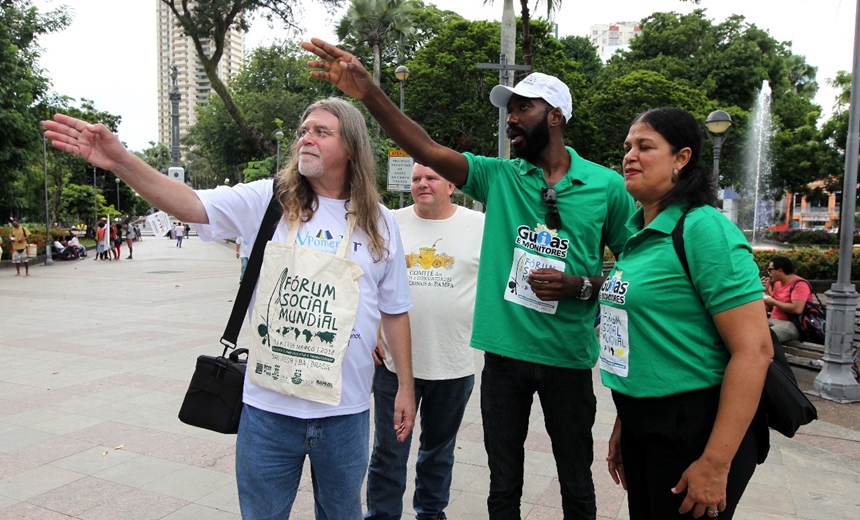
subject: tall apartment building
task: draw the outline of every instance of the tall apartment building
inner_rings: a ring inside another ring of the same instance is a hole
[[[613,54],[619,50],[625,50],[629,49],[629,44],[631,40],[641,34],[641,30],[637,22],[617,22],[612,24],[598,24],[590,26],[590,32],[589,36],[594,46],[598,49],[598,54],[603,61],[608,60]]]
[[[175,16],[170,9],[161,0],[155,0],[157,7],[158,61],[158,131],[159,141],[169,147],[171,143],[171,109],[169,95],[172,88],[171,67],[176,65],[178,73],[178,85],[181,96],[179,109],[180,129],[180,136],[184,136],[188,130],[196,121],[195,106],[206,104],[211,96],[217,96],[198,57],[192,40],[183,34],[174,20]],[[244,56],[244,33],[231,28],[225,41],[224,52],[218,67],[218,76],[226,83],[229,78],[239,72]],[[204,50],[211,52],[208,43],[204,43]]]

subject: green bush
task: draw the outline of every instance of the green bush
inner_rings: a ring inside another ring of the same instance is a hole
[[[765,270],[773,256],[783,256],[789,258],[793,264],[797,275],[810,280],[836,280],[838,275],[839,250],[835,248],[798,248],[787,250],[754,250],[754,258],[763,275],[767,274]],[[860,250],[854,249],[852,257],[851,280],[860,280]]]
[[[766,242],[775,242],[793,245],[807,245],[838,246],[840,238],[839,233],[830,233],[824,230],[793,229],[784,231],[762,231],[757,233],[757,237],[761,238]],[[853,243],[856,244],[860,243],[860,235],[855,234],[853,238]],[[744,233],[748,240],[751,238],[751,233],[747,231]]]

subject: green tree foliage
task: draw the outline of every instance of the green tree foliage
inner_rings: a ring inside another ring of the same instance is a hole
[[[149,147],[140,152],[133,152],[148,164],[158,171],[165,173],[171,164],[170,150],[164,143],[156,143],[153,141],[149,141]]]
[[[261,132],[249,123],[240,106],[236,103],[224,82],[218,77],[217,67],[223,55],[226,36],[230,28],[248,30],[251,16],[256,16],[270,22],[277,19],[290,28],[296,28],[295,18],[300,12],[300,5],[291,0],[212,0],[193,2],[185,0],[160,0],[170,9],[183,32],[191,38],[194,44],[197,56],[204,68],[213,88],[219,96],[227,113],[235,123],[246,140],[251,143],[264,155],[274,155],[274,147],[269,136]],[[332,10],[340,4],[340,0],[317,0]]]
[[[379,85],[381,76],[382,48],[386,46],[393,46],[401,56],[414,32],[411,17],[414,5],[407,0],[351,0],[350,6],[338,25],[337,30],[337,36],[343,42],[349,35],[356,41],[367,45],[373,52],[373,71],[372,75],[374,83]]]
[[[820,146],[797,146],[796,139],[809,136],[808,128],[792,136],[793,131],[807,126],[811,116],[814,120],[821,110],[809,100],[817,87],[815,76],[816,68],[805,63],[805,58],[791,54],[790,43],[777,41],[765,31],[745,21],[742,16],[734,15],[720,23],[714,23],[707,18],[704,10],[698,9],[689,14],[667,13],[654,13],[640,22],[641,36],[631,42],[630,50],[612,57],[599,75],[593,91],[597,96],[619,78],[638,72],[649,71],[659,74],[678,89],[694,89],[711,102],[711,108],[728,110],[734,119],[729,140],[722,150],[721,177],[724,185],[735,184],[745,177],[742,158],[749,116],[764,81],[768,81],[772,92],[772,112],[777,133],[784,132],[772,144],[773,157],[781,156],[784,146],[791,146],[794,158],[803,149],[813,155],[804,158],[804,163],[815,164],[816,156],[812,151]],[[806,184],[823,176],[813,168],[796,167],[785,161],[778,161],[772,170],[770,191],[804,191]],[[705,114],[692,110],[697,116]]]
[[[620,171],[623,154],[623,145],[630,122],[636,115],[650,108],[665,106],[673,106],[687,110],[703,121],[709,112],[716,108],[716,104],[702,92],[694,88],[673,82],[657,72],[645,70],[631,72],[606,82],[600,90],[593,92],[586,102],[585,111],[595,115],[595,131],[592,150],[583,150],[589,159],[614,168]]]
[[[848,136],[848,127],[852,74],[845,71],[838,71],[836,77],[828,80],[828,84],[833,87],[839,89],[834,105],[834,112],[830,119],[824,123],[822,131],[826,139],[844,155]]]
[[[577,62],[579,66],[579,71],[583,76],[586,81],[587,85],[591,85],[597,77],[600,71],[603,67],[603,63],[597,53],[596,49],[591,42],[590,38],[582,36],[568,36],[559,40],[564,47],[566,57]]]
[[[407,63],[411,73],[405,92],[405,110],[408,115],[425,128],[437,142],[457,150],[492,156],[498,152],[498,109],[489,103],[489,93],[498,81],[498,73],[476,68],[477,63],[497,61],[500,51],[500,25],[496,22],[460,20],[451,21]],[[535,69],[558,77],[567,83],[575,99],[584,95],[585,81],[574,61],[566,59],[564,46],[550,35],[549,26],[542,22],[532,22],[532,37],[536,52]],[[576,125],[568,125],[568,131],[573,132]],[[575,112],[582,109],[575,104]]]
[[[84,222],[91,223],[96,213],[96,197],[97,193],[94,187],[91,185],[68,184],[63,191],[63,196],[58,212],[58,221],[67,223],[73,225],[77,225]]]
[[[276,151],[274,135],[279,129],[286,135],[281,144],[282,155],[293,140],[301,114],[312,102],[336,94],[333,86],[311,79],[307,70],[307,53],[300,49],[298,42],[285,42],[255,49],[241,73],[234,78],[230,84],[235,102],[246,116],[248,125],[271,143],[271,154],[265,153],[234,124],[223,102],[213,97],[208,104],[197,109],[198,123],[189,131],[184,143],[193,154],[186,156],[192,170],[200,173],[209,172],[220,184],[226,176],[234,180],[243,180],[243,171],[248,163],[274,156]],[[270,173],[274,174],[274,161]]]
[[[41,145],[37,123],[40,118],[32,109],[44,99],[48,91],[49,82],[38,65],[39,52],[38,36],[61,30],[70,22],[65,6],[46,13],[40,13],[30,0],[2,0],[0,4],[0,215],[18,215],[27,210],[27,193],[21,190],[29,166],[40,152]]]
[[[450,21],[463,19],[463,17],[453,11],[441,10],[433,4],[426,4],[421,0],[407,0],[412,8],[410,15],[413,31],[409,39],[398,46],[381,46],[381,65],[382,73],[379,82],[394,81],[393,73],[395,67],[412,58],[417,50],[421,48],[431,39]],[[373,52],[371,48],[360,40],[354,35],[350,33],[340,40],[340,46],[354,55],[365,65],[373,64]]]

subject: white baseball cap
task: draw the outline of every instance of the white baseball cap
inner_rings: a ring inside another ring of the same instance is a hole
[[[490,100],[493,105],[500,108],[506,108],[512,93],[527,98],[541,98],[553,107],[561,110],[565,118],[565,122],[569,121],[572,116],[572,100],[569,89],[566,84],[557,78],[543,73],[536,72],[529,75],[519,82],[514,88],[498,85],[493,88],[490,94]]]

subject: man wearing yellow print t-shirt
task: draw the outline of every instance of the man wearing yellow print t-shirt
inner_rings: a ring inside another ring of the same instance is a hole
[[[12,239],[12,262],[16,267],[16,276],[20,276],[20,265],[23,261],[25,268],[25,275],[29,277],[29,259],[27,251],[28,241],[30,234],[29,230],[25,227],[21,226],[16,219],[11,219],[12,227],[10,238]]]
[[[421,433],[415,468],[415,487],[412,504],[418,520],[446,518],[444,511],[449,502],[456,436],[474,385],[474,352],[469,345],[484,221],[484,214],[451,203],[450,199],[455,187],[431,168],[415,163],[411,178],[411,192],[416,204],[394,211],[395,219],[400,226],[413,305],[410,315],[415,402],[420,409]],[[389,428],[397,386],[397,374],[383,338],[379,348],[384,362],[377,367],[373,384],[376,428],[367,481],[367,520],[401,518],[411,438],[399,444],[394,431]]]

